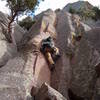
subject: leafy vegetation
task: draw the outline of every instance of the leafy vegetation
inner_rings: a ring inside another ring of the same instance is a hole
[[[78,14],[83,18],[81,19],[85,19],[85,20],[89,18],[93,18],[95,16],[95,12],[93,10],[89,9],[85,10],[87,9],[84,9],[80,8],[78,12],[77,10],[77,14]]]
[[[25,29],[29,30],[35,22],[34,19],[33,21],[31,17],[27,17],[21,21],[20,20],[18,24]]]
[[[91,9],[95,12],[95,16],[91,18],[93,18],[96,22],[99,18],[100,20],[100,9],[97,7],[93,7],[93,9]]]
[[[70,6],[69,11],[71,14],[75,14],[76,12],[76,10],[71,7]]]
[[[91,18],[96,21],[99,19],[100,19],[100,9],[98,7],[94,7],[91,9],[81,8],[78,10],[76,10],[71,7],[70,6],[69,12],[72,14],[78,14],[81,18],[85,20],[89,18]]]

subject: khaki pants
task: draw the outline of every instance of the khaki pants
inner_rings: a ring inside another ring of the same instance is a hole
[[[45,56],[47,60],[50,65],[54,65],[54,61],[53,60],[50,52],[46,52],[45,55]]]

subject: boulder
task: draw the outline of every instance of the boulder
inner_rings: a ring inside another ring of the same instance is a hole
[[[34,62],[29,64],[29,60],[31,59],[28,59],[25,63],[25,58],[22,57],[24,56],[19,56],[15,57],[15,58],[8,61],[6,65],[1,68],[0,69],[0,96],[2,99],[3,100],[8,100],[6,99],[11,100],[9,99],[16,100],[31,100],[31,98],[32,98],[30,94],[31,90],[32,87],[35,86],[36,86],[36,81],[34,76],[32,75],[34,74],[33,69],[33,64]],[[3,96],[5,97],[2,97]]]
[[[56,31],[54,25],[55,25],[56,19],[56,14],[50,9],[48,9],[48,10],[41,13],[42,14],[37,15],[35,19],[36,19],[36,21],[32,27],[30,29],[28,33],[29,34],[25,34],[22,40],[21,45],[24,45],[29,41],[41,33],[48,33],[54,38],[56,38],[56,34],[57,36]]]
[[[32,52],[34,53],[30,53],[27,55],[27,59],[23,70],[23,73],[26,77],[26,79],[24,83],[25,83],[25,87],[26,87],[27,94],[30,94],[32,88],[33,93],[32,91],[32,96],[36,95],[36,94],[38,90],[45,81],[46,83],[50,84],[51,73],[49,69],[49,67],[44,57],[41,53],[37,52]]]
[[[93,98],[93,100],[100,100],[100,77],[98,78],[97,79],[95,86],[95,90]]]
[[[14,35],[13,35],[17,45],[20,44],[21,41],[23,37],[26,32],[27,31],[23,31],[25,30],[17,24],[15,22],[14,27]]]
[[[94,88],[97,78],[97,74],[95,68],[96,70],[96,63],[97,65],[100,61],[100,57],[99,57],[100,55],[98,51],[93,47],[85,37],[85,35],[80,42],[75,52],[75,54],[73,58],[72,59],[71,68],[72,66],[72,80],[70,86],[70,88],[74,95],[75,94],[77,96],[82,97],[88,100],[90,100],[91,99],[94,92]]]
[[[5,14],[0,11],[0,39],[6,39],[4,34],[6,31],[6,30],[9,20]]]
[[[31,94],[30,94],[32,89],[34,88],[35,90],[33,94],[32,92],[32,96],[36,95],[37,91],[45,81],[46,83],[50,84],[50,74],[51,74],[47,63],[43,55],[41,54],[39,54],[36,60],[36,55],[37,54],[29,52],[31,53],[26,54],[26,52],[24,56],[21,56],[21,55],[12,59],[8,61],[6,65],[1,68],[0,69],[0,83],[1,89],[2,87],[1,93],[7,94],[8,92],[9,97],[5,97],[4,96],[4,100],[6,100],[6,98],[9,100],[11,98],[15,98],[15,100],[20,100],[21,97],[22,100],[26,100],[26,98],[31,98]],[[1,97],[4,94],[0,94]],[[13,96],[16,94],[18,96]],[[14,91],[16,90],[16,91],[15,93]],[[13,91],[14,93],[14,95],[13,93],[12,95]],[[41,61],[41,65],[40,63]],[[4,90],[5,88],[5,92]],[[11,89],[11,92],[10,91]]]
[[[5,14],[0,11],[0,23],[3,23],[7,26],[9,20],[7,15]]]
[[[86,38],[93,47],[100,53],[100,38],[99,40],[100,36],[100,28],[94,28],[89,31],[87,31],[85,36]]]
[[[9,43],[8,43],[6,38],[4,34],[7,33],[7,28],[9,20],[7,15],[1,12],[0,13],[0,49],[1,47],[0,52],[0,66],[1,66],[5,65],[7,61],[15,56],[16,56],[17,52],[17,48],[16,45]],[[18,24],[14,23],[13,26],[14,30],[14,34],[12,35],[17,45],[18,44],[19,44],[22,38],[25,33],[25,32]]]
[[[100,27],[100,20],[96,21],[96,22],[94,26],[95,27]]]
[[[64,96],[54,89],[48,85],[49,84],[44,83],[39,90],[35,98],[37,100],[67,100]]]
[[[71,21],[70,16],[70,14],[62,11],[60,12],[58,12],[57,15],[57,22],[56,26],[57,36],[56,44],[60,51],[61,56],[57,61],[55,65],[55,69],[53,73],[52,71],[51,82],[51,86],[55,89],[59,91],[62,95],[68,99],[68,89],[70,82],[71,75],[70,70],[71,66],[70,68],[70,59],[66,54],[66,50],[68,41],[67,41],[70,35],[71,30],[70,26],[70,22],[68,21]]]
[[[51,78],[51,83],[52,87],[56,89],[61,93],[67,98],[69,99],[68,94],[68,90],[70,87],[71,77],[72,73],[72,69],[70,63],[70,57],[73,55],[71,54],[75,52],[72,52],[76,50],[71,50],[74,48],[68,43],[71,43],[71,39],[72,35],[71,32],[76,32],[77,30],[73,24],[72,15],[69,13],[65,11],[60,11],[58,12],[57,13],[57,21],[56,25],[57,37],[56,43],[58,48],[59,48],[61,54],[61,58],[56,62],[55,66],[55,70],[52,75]],[[83,31],[84,27],[82,23],[81,24],[82,30],[80,31]],[[86,32],[82,33],[85,34],[85,33]],[[86,30],[88,30],[87,28]]]
[[[92,30],[90,29],[92,28],[88,25],[81,22],[81,23],[84,28],[85,32]]]
[[[8,26],[7,28],[9,21],[9,20],[6,14],[5,14],[1,12],[0,13],[0,39],[6,39],[4,35],[5,31],[7,34],[7,30]],[[13,37],[14,37],[16,44],[18,44],[21,40],[23,36],[25,33],[25,32],[18,24],[14,23],[13,22],[12,27],[14,31]]]
[[[98,77],[99,79],[99,72],[100,56],[99,33],[100,29],[92,29],[86,25],[81,22],[80,21],[81,25],[83,31],[84,31],[82,39],[80,40],[78,44],[74,46],[70,45],[72,36],[71,32],[76,32],[77,30],[73,24],[72,15],[69,13],[63,10],[64,11],[59,10],[55,12],[49,9],[50,10],[45,11],[39,15],[37,16],[35,24],[32,27],[27,34],[24,34],[24,32],[22,28],[15,23],[14,24],[15,33],[13,35],[17,44],[18,45],[22,46],[19,50],[19,51],[16,50],[16,46],[7,42],[3,34],[3,28],[6,29],[7,27],[4,23],[0,24],[0,66],[2,66],[0,69],[0,98],[2,98],[2,100],[23,100],[32,99],[31,96],[35,97],[36,100],[80,100],[78,99],[72,99],[70,98],[74,96],[79,97],[84,99],[90,100],[96,96],[97,95],[96,91],[99,91],[99,82]],[[61,56],[56,62],[54,71],[50,72],[49,66],[44,56],[40,51],[40,49],[41,41],[50,36],[55,40],[55,45],[59,48]],[[9,19],[8,21],[3,22],[8,23]],[[69,99],[69,95],[71,96]]]
[[[24,60],[20,57],[15,57],[15,58],[8,61],[6,65],[1,68],[0,69],[0,98],[3,100],[12,100],[10,99],[15,100],[27,100],[25,99],[26,97],[25,98],[26,94],[24,83],[23,85],[25,79],[24,75],[22,73],[24,62]]]
[[[17,50],[15,46],[12,44],[5,42],[7,41],[1,40],[0,41],[0,66],[1,66],[5,65],[8,60],[12,58],[17,54]]]
[[[63,10],[68,12],[70,10],[70,6],[71,7],[76,11],[80,10],[82,8],[88,10],[88,9],[92,9],[94,7],[87,1],[79,1],[72,3],[68,3],[63,9]]]

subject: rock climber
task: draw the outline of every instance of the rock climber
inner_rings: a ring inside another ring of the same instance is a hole
[[[53,40],[50,36],[47,38],[42,40],[41,43],[41,48],[40,49],[41,51],[44,55],[47,60],[48,63],[50,67],[50,70],[52,70],[56,67],[55,66],[54,67],[55,63],[60,56],[59,49],[57,47],[56,48]]]

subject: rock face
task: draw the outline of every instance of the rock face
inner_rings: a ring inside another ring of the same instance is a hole
[[[81,9],[81,8],[92,9],[94,7],[87,1],[77,1],[79,2],[70,3],[66,5],[63,9],[65,11],[69,11],[70,7],[71,7],[77,11]]]
[[[87,38],[91,45],[93,45],[95,49],[97,49],[99,52],[100,54],[100,38],[99,40],[100,34],[100,28],[98,27],[99,28],[95,28],[87,32],[87,35],[85,37]]]
[[[36,96],[36,100],[68,100],[64,97],[58,92],[49,86],[48,84],[44,83],[41,87],[37,95]]]
[[[17,24],[15,24],[14,27],[14,37],[17,44],[19,44],[21,40],[22,39],[24,34],[25,34],[25,31]]]
[[[98,87],[100,86],[99,83],[99,78],[98,78],[100,74],[99,68],[100,58],[100,54],[99,37],[100,39],[99,32],[100,32],[99,28],[94,28],[96,29],[93,29],[87,32],[86,33],[83,37],[78,46],[75,52],[75,54],[73,58],[72,59],[71,68],[72,66],[72,79],[71,83],[70,88],[74,95],[75,93],[78,97],[87,98],[87,100],[88,100],[92,99],[92,96],[93,98],[93,100],[99,100],[99,92],[96,91],[99,91]],[[96,84],[96,88],[95,86]],[[93,96],[94,95],[94,98]]]
[[[93,100],[99,100],[100,96],[100,44],[99,46],[100,40],[99,42],[100,34],[99,35],[100,29],[98,28],[92,29],[87,25],[82,22],[79,22],[81,26],[81,28],[76,27],[74,23],[73,16],[75,20],[79,19],[79,16],[73,15],[63,10],[58,10],[55,12],[49,9],[50,10],[45,11],[37,16],[36,17],[36,22],[26,34],[25,35],[23,29],[16,24],[15,25],[15,31],[14,35],[17,46],[11,43],[8,43],[5,37],[3,32],[7,27],[8,20],[6,16],[0,12],[0,67],[0,99],[5,100]],[[56,62],[54,71],[50,71],[49,66],[46,59],[42,53],[40,51],[40,45],[42,40],[48,37],[49,36],[50,36],[54,39],[55,43],[55,45],[59,48],[61,56]],[[72,40],[73,35],[71,34],[74,32],[78,32],[79,28],[82,31],[82,38],[74,44]]]
[[[41,40],[49,36],[50,36],[50,34],[46,35],[41,33],[40,37],[38,34],[28,41],[25,47],[23,48],[26,48],[20,51],[22,52],[18,52],[15,56],[14,52],[15,54],[17,51],[17,47],[14,48],[14,46],[13,44],[9,44],[6,40],[2,40],[1,46],[2,48],[0,53],[1,55],[1,59],[0,59],[2,66],[2,68],[0,68],[0,75],[1,73],[0,82],[0,96],[2,100],[11,100],[9,99],[16,100],[24,100],[31,99],[30,93],[32,88],[36,87],[35,88],[36,92],[34,90],[32,94],[36,94],[38,89],[38,87],[39,89],[44,82],[50,84],[50,72],[49,67],[44,57],[41,53],[37,52],[39,53],[35,52],[38,51],[39,48],[38,48],[38,44],[39,44]],[[17,38],[18,35],[18,37],[21,35],[17,34],[15,35],[17,35],[16,38],[19,43],[19,38]],[[19,27],[15,32],[21,31],[21,29]],[[14,57],[12,60],[12,55],[14,55]],[[4,95],[8,95],[9,96],[4,96]],[[37,49],[33,47],[37,47]],[[2,65],[4,64],[5,66]],[[3,92],[4,94],[1,93]],[[16,50],[14,49],[16,48]],[[34,35],[34,32],[33,33]]]
[[[85,17],[87,16],[83,15],[85,14],[81,15],[83,13],[79,13],[79,12],[86,11],[87,13],[87,11],[91,12],[92,10],[92,14],[94,12],[93,8],[95,7],[92,5],[90,5],[92,4],[87,1],[77,1],[73,3],[68,3],[63,9],[63,11],[70,12],[74,12],[74,14],[79,15],[83,23],[84,23],[93,28],[96,27],[100,27],[100,22],[98,17],[97,21],[96,21],[91,17],[93,16],[89,17],[89,15],[86,19]]]
[[[100,27],[100,20],[99,20],[95,23],[94,27]]]
[[[59,91],[61,93],[67,98],[68,98],[68,96],[67,91],[70,79],[70,68],[69,59],[70,58],[66,57],[66,53],[64,52],[66,52],[67,44],[68,41],[67,40],[70,35],[70,31],[71,29],[69,24],[69,20],[70,16],[68,13],[61,11],[63,12],[59,12],[57,15],[57,20],[58,20],[56,24],[57,35],[58,35],[56,42],[62,56],[61,57],[57,62],[56,65],[56,67],[55,71],[52,76],[52,82],[51,80],[52,84],[52,88],[53,87]],[[62,29],[63,27],[63,31]]]
[[[6,15],[1,12],[0,13],[0,49],[1,47],[0,52],[0,66],[1,66],[5,65],[8,60],[14,57],[17,53],[17,47],[16,46],[12,44],[7,42],[6,39],[5,35],[4,35],[6,31],[7,33],[7,27],[9,20],[7,17],[7,15]],[[24,31],[19,25],[15,24],[14,30],[15,30],[14,36],[16,43],[19,43],[19,40],[20,42],[23,35],[25,32]]]
[[[93,99],[95,100],[99,100],[100,98],[100,78],[98,78],[95,85],[95,93]]]
[[[4,35],[5,32],[7,32],[7,28],[9,20],[7,17],[7,15],[6,15],[1,12],[0,13],[0,39],[6,39]],[[17,44],[21,41],[22,38],[25,33],[25,32],[20,26],[15,23],[13,23],[14,25],[13,24],[14,32],[13,37],[14,37]]]
[[[7,17],[8,16],[5,16],[1,11],[0,13],[0,39],[6,39],[4,34],[2,33],[4,33],[6,28],[7,28],[8,21],[9,21]]]
[[[10,44],[3,40],[0,40],[0,65],[1,67],[6,64],[7,61],[14,57],[17,53],[17,51],[16,47],[12,44]]]
[[[25,93],[25,89],[23,83],[23,82],[25,79],[23,75],[21,74],[22,68],[23,70],[24,61],[21,57],[17,57],[12,60],[9,60],[7,64],[1,68],[0,69],[0,99],[5,100],[10,99],[15,100],[13,99],[18,100],[23,99],[25,100],[25,95],[24,97]]]
[[[56,31],[54,27],[56,19],[56,15],[52,10],[48,9],[49,10],[45,11],[42,13],[38,15],[37,15],[35,19],[36,19],[36,23],[31,27],[28,33],[29,34],[25,34],[21,42],[21,46],[22,45],[28,44],[26,43],[33,39],[33,37],[37,36],[35,37],[39,36],[39,38],[40,38],[44,39],[43,38],[48,36],[49,35],[50,37],[50,34],[47,33],[50,32],[52,37],[55,38],[56,36]],[[45,33],[45,31],[47,35],[45,35],[45,36],[40,33]]]
[[[71,65],[72,69],[72,77],[71,86],[70,88],[74,94],[77,94],[77,96],[84,97],[88,99],[89,100],[90,100],[92,96],[94,91],[94,87],[96,80],[96,75],[95,66],[97,62],[97,59],[99,59],[99,55],[98,55],[99,53],[93,49],[94,48],[90,45],[89,44],[87,40],[86,39],[82,39],[77,50],[76,49],[75,55],[72,60],[74,60],[74,63]]]

